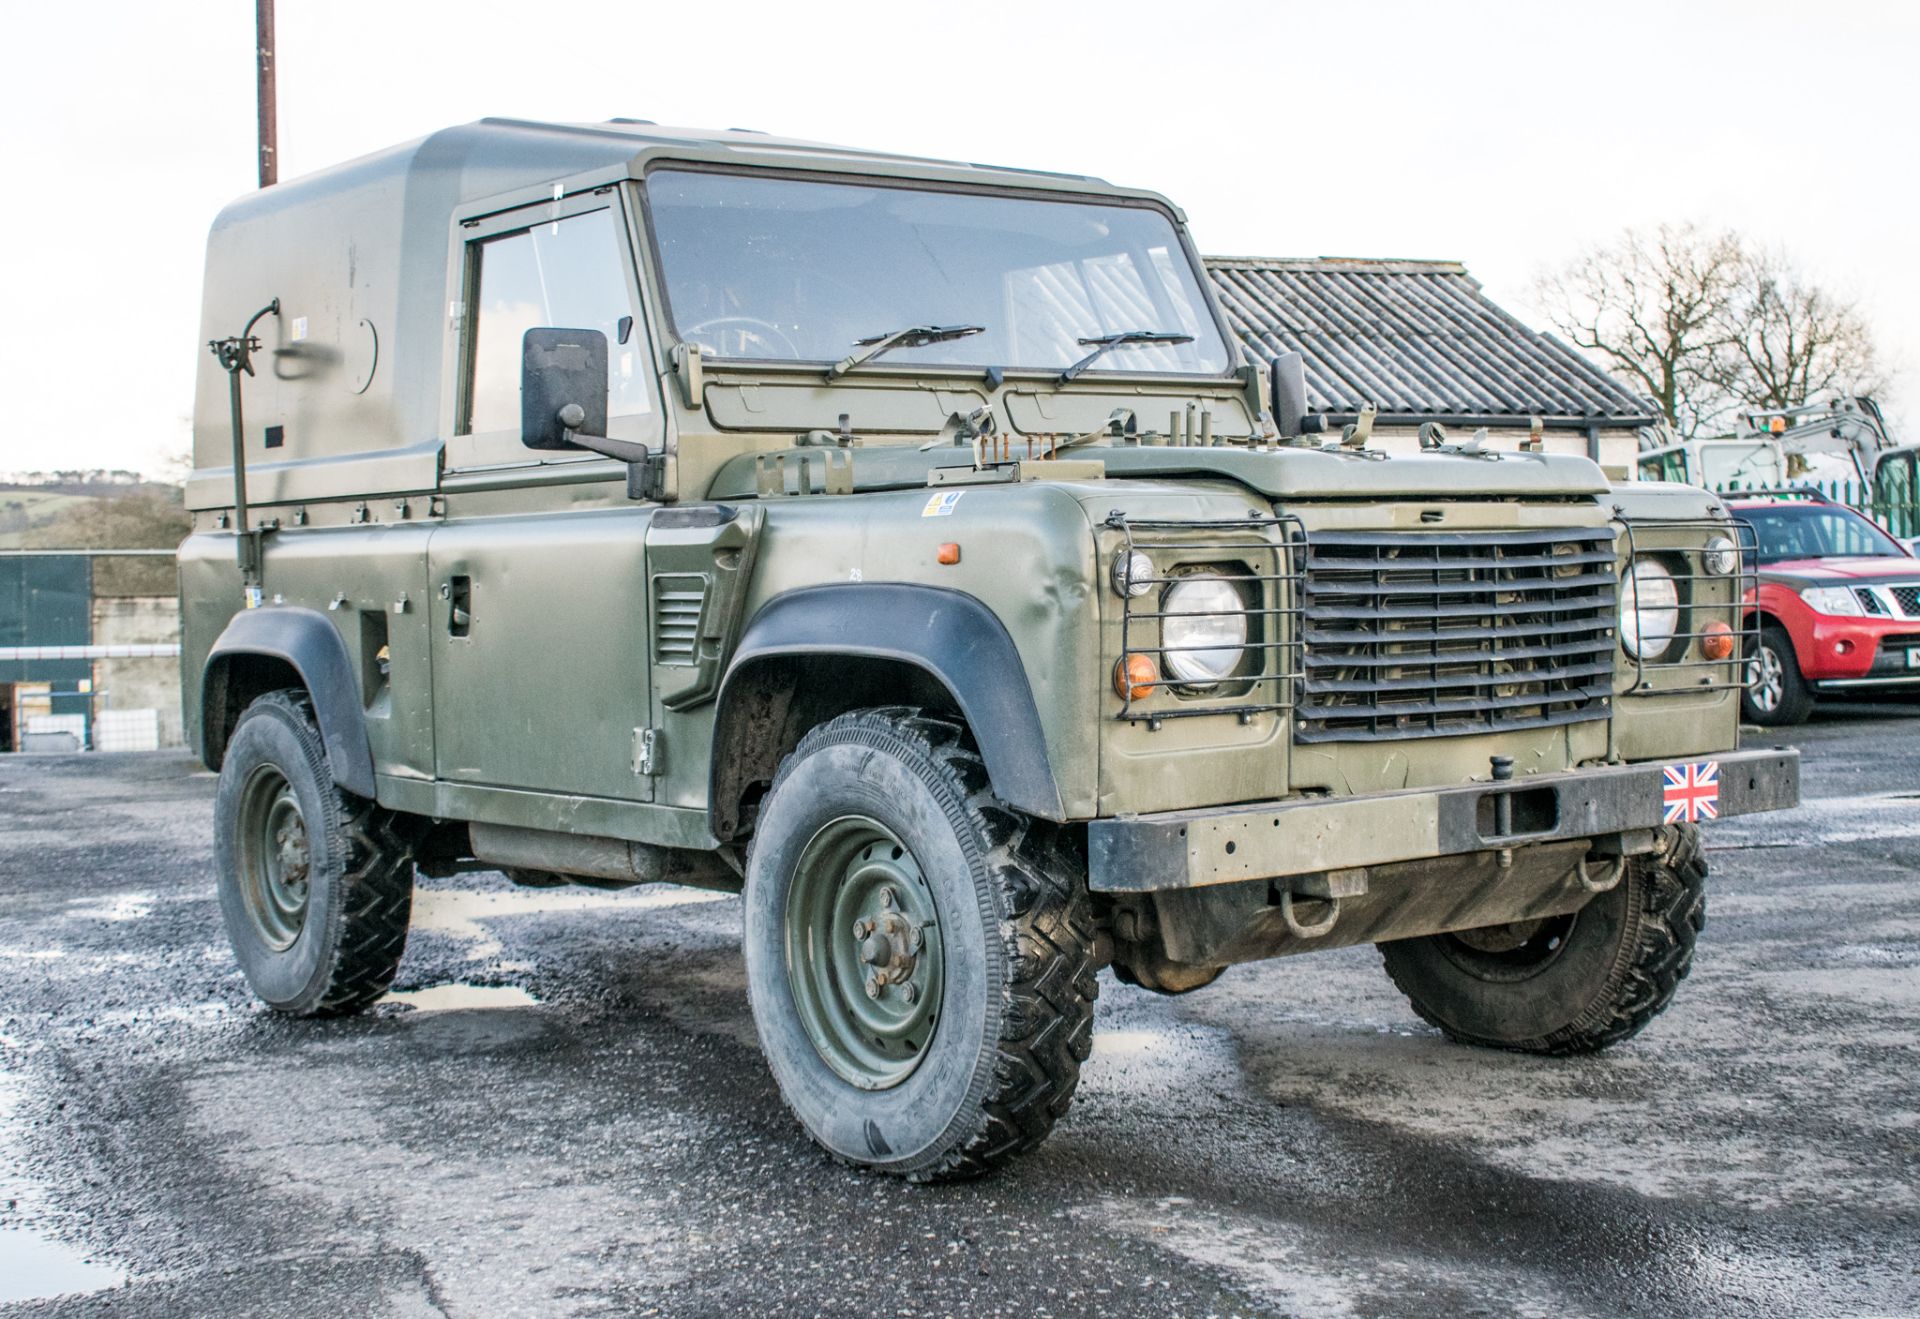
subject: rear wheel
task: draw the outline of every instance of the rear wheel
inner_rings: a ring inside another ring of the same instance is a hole
[[[1789,634],[1779,626],[1770,623],[1763,626],[1749,653],[1745,687],[1742,697],[1742,716],[1750,723],[1766,726],[1794,725],[1804,722],[1812,711],[1814,700],[1798,665]]]
[[[1574,914],[1380,944],[1387,971],[1421,1017],[1458,1042],[1552,1055],[1590,1054],[1635,1034],[1667,1007],[1689,969],[1697,937],[1704,924],[1706,866],[1695,825],[1662,829],[1656,852],[1629,859],[1619,882]]]
[[[413,879],[410,821],[337,788],[307,695],[296,689],[261,695],[242,713],[223,758],[215,804],[218,891],[223,920],[238,961],[254,993],[275,1010],[299,1016],[340,1015],[359,1011],[386,993],[397,968],[408,930]]]
[[[1078,866],[1056,831],[1017,814],[993,797],[983,763],[958,723],[891,707],[843,715],[810,732],[783,764],[763,805],[750,857],[744,899],[744,944],[749,993],[761,1045],[785,1099],[812,1138],[841,1160],[920,1180],[970,1176],[1038,1145],[1068,1108],[1090,1046],[1096,969],[1090,901]]]

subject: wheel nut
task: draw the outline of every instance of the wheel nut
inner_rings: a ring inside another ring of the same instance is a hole
[[[890,909],[896,905],[896,896],[891,886],[880,889],[879,897],[883,906]]]
[[[911,982],[906,982],[901,986],[902,996],[905,1002],[910,1005],[916,1001],[918,996],[917,987]]]
[[[873,923],[869,920],[863,918],[855,921],[853,928],[854,936],[859,939],[865,939],[873,930]]]
[[[866,981],[865,990],[869,998],[876,999],[880,996],[883,986],[878,976],[873,976]]]

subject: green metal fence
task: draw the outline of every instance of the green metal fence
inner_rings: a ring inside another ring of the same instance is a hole
[[[1859,482],[1851,480],[1815,480],[1802,478],[1788,482],[1787,489],[1812,491],[1833,502],[1850,508],[1872,519],[1891,534],[1904,541],[1920,535],[1920,499],[1898,497],[1910,494],[1910,487],[1890,489],[1884,485],[1878,493]],[[1716,492],[1734,498],[1752,490],[1737,481],[1719,488]]]

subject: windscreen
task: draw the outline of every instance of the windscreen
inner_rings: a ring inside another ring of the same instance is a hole
[[[1155,208],[793,179],[751,174],[658,169],[646,178],[648,205],[675,332],[716,357],[832,363],[853,353],[857,343],[918,326],[980,326],[981,332],[947,341],[892,349],[885,360],[902,364],[1063,370],[1094,351],[1084,340],[1136,332],[1191,336],[1190,343],[1121,344],[1108,349],[1090,369],[1097,372],[1222,374],[1232,363],[1170,218]]]
[[[1754,526],[1759,562],[1772,563],[1804,559],[1860,557],[1905,556],[1903,548],[1871,521],[1848,509],[1827,505],[1785,506],[1734,510],[1734,516]]]

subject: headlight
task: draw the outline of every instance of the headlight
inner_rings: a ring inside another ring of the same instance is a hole
[[[1120,550],[1114,559],[1112,570],[1112,586],[1117,595],[1137,597],[1147,594],[1153,587],[1156,574],[1153,562],[1147,555],[1139,551]]]
[[[1710,573],[1718,575],[1731,575],[1739,565],[1740,557],[1738,549],[1734,542],[1724,537],[1716,537],[1708,542],[1702,556],[1704,565]]]
[[[1852,587],[1807,587],[1799,592],[1802,599],[1816,612],[1829,615],[1863,616],[1865,612]]]
[[[1679,605],[1677,588],[1670,572],[1655,559],[1641,556],[1635,560],[1623,584],[1620,609],[1620,629],[1623,647],[1632,655],[1643,660],[1658,658],[1669,649],[1679,628]]]
[[[1238,590],[1227,580],[1219,577],[1193,576],[1176,581],[1167,591],[1162,602],[1163,663],[1178,681],[1195,686],[1213,686],[1240,666],[1247,640],[1246,606]]]

